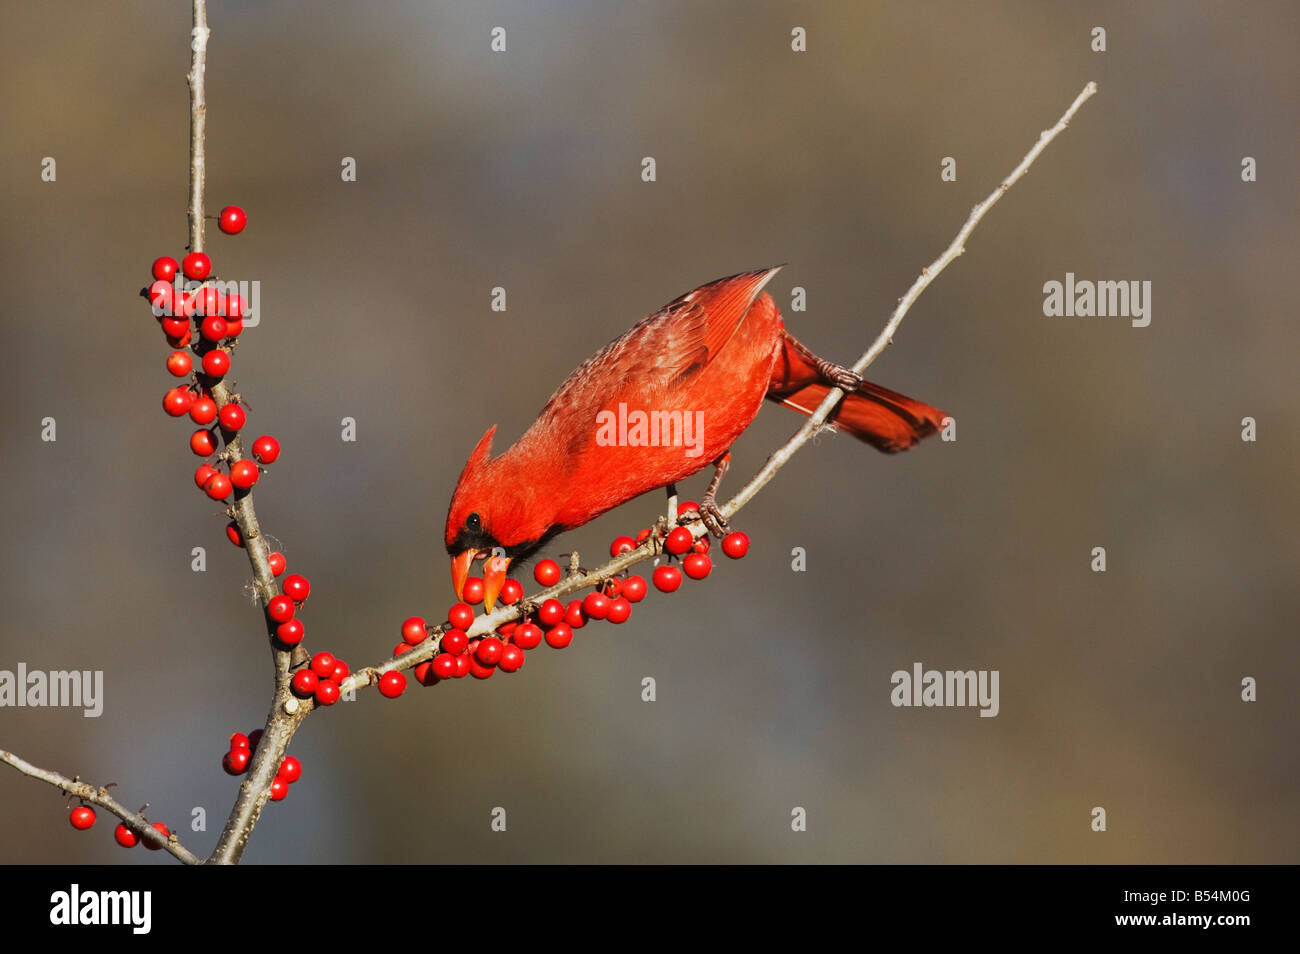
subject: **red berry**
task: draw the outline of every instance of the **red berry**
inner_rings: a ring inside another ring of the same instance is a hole
[[[156,317],[169,316],[175,314],[175,288],[169,280],[159,280],[152,283],[148,290],[148,298]]]
[[[396,644],[393,651],[393,656],[399,656],[410,651],[414,648],[412,645],[405,642],[401,642]]]
[[[231,750],[240,748],[251,750],[250,740],[248,736],[243,733],[237,732],[230,735],[229,746]]]
[[[388,698],[396,698],[404,692],[407,686],[407,680],[405,674],[399,671],[391,670],[384,673],[379,680],[378,687],[380,694]]]
[[[277,773],[277,776],[284,779],[287,783],[292,784],[300,778],[302,773],[302,766],[300,760],[292,756],[286,756],[282,761],[281,765]]]
[[[544,559],[538,563],[534,569],[534,577],[536,582],[543,587],[555,586],[562,579],[563,573],[558,563],[552,559]]]
[[[227,432],[236,432],[242,428],[246,420],[246,415],[242,407],[234,403],[229,403],[221,408],[219,415],[221,427]]]
[[[291,598],[281,593],[269,599],[266,610],[267,614],[274,622],[282,623],[294,617],[295,607]]]
[[[237,234],[243,230],[246,224],[246,214],[242,208],[231,205],[223,208],[219,213],[218,224],[221,231],[227,234]]]
[[[582,602],[582,609],[587,618],[599,620],[604,619],[608,614],[611,600],[600,592],[594,592],[587,595]]]
[[[292,574],[284,578],[281,585],[283,592],[297,603],[301,603],[308,598],[310,591],[310,584],[306,577],[299,574]]]
[[[497,634],[502,637],[508,637],[514,632],[518,625],[518,620],[505,623],[498,627],[496,631]]]
[[[696,553],[707,553],[712,545],[709,537],[706,535],[696,539],[692,547],[692,551]]]
[[[634,575],[629,577],[622,582],[621,595],[631,603],[636,603],[641,601],[647,593],[647,584],[644,578],[638,575]]]
[[[187,319],[182,318],[164,317],[161,323],[162,330],[169,341],[178,340],[185,338],[192,338],[190,325]],[[178,348],[183,345],[173,345]]]
[[[565,606],[557,599],[548,599],[542,604],[537,613],[539,621],[546,626],[552,626],[563,620],[565,613]]]
[[[198,313],[207,316],[220,316],[224,318],[225,306],[224,298],[215,286],[205,286],[198,293]]]
[[[571,643],[573,636],[573,628],[566,622],[556,624],[545,633],[545,640],[549,646],[559,649],[567,647]]]
[[[678,510],[679,515],[691,512],[699,513],[699,505],[694,501],[688,501],[690,500],[680,503]]]
[[[505,647],[497,667],[506,672],[516,672],[524,665],[525,657],[524,649],[518,645],[510,644]]]
[[[268,561],[274,577],[279,577],[285,570],[287,566],[287,561],[283,554],[279,552],[273,552],[268,556]]]
[[[236,338],[242,333],[243,327],[243,319],[230,317],[228,313],[226,320],[226,339],[232,339]],[[226,310],[229,311],[229,303]]]
[[[198,281],[207,278],[211,270],[211,262],[209,256],[201,252],[191,252],[185,256],[182,265],[182,270],[186,277]]]
[[[173,348],[182,348],[191,344],[192,336],[190,331],[187,327],[181,336],[165,336],[169,346]]]
[[[519,626],[512,635],[512,643],[524,650],[530,650],[540,645],[543,637],[543,630],[538,626],[531,623],[526,623]]]
[[[732,559],[740,559],[746,555],[749,547],[749,539],[746,533],[738,531],[728,534],[723,540],[721,546],[724,553]]]
[[[693,546],[694,539],[690,530],[685,527],[677,527],[667,535],[665,547],[670,554],[679,555],[686,553]]]
[[[179,417],[190,411],[195,399],[194,394],[186,387],[175,387],[164,393],[163,406],[167,414],[174,417]]]
[[[273,437],[266,434],[257,438],[252,445],[252,450],[254,458],[264,465],[268,465],[274,462],[280,456],[280,443]]]
[[[94,810],[88,806],[81,805],[72,809],[69,818],[72,827],[78,830],[86,830],[94,825],[96,818],[96,814]]]
[[[138,842],[138,838],[135,832],[130,829],[123,823],[119,823],[114,830],[114,837],[118,844],[126,848],[134,847]]]
[[[485,666],[491,666],[497,664],[501,658],[503,650],[503,645],[500,639],[490,635],[479,642],[474,654],[476,659]]]
[[[465,633],[457,627],[444,633],[440,641],[440,647],[445,652],[454,655],[459,655],[465,653],[468,647],[468,640]]]
[[[648,528],[643,528],[636,534],[635,542],[639,544],[652,535],[652,529],[647,527]]]
[[[583,612],[583,601],[576,599],[570,601],[566,607],[564,621],[574,630],[578,629],[585,625],[586,621],[586,617]]]
[[[200,327],[201,336],[207,341],[215,343],[221,341],[226,335],[226,322],[224,318],[216,315],[211,315],[204,318]]]
[[[291,685],[292,691],[300,697],[307,697],[312,695],[316,692],[320,681],[315,672],[309,668],[300,670],[294,675]]]
[[[499,598],[501,602],[507,605],[512,605],[522,598],[523,594],[523,588],[519,581],[515,579],[506,579],[500,592]]]
[[[190,295],[183,292],[177,293],[181,297],[174,297],[174,315],[184,319],[190,319],[197,315],[200,308],[200,293],[196,291]]]
[[[435,673],[431,662],[426,661],[418,664],[413,668],[413,674],[416,681],[425,686],[431,686],[437,684],[441,679]],[[453,671],[455,667],[454,661],[452,667]]]
[[[228,326],[234,322],[238,322],[242,326],[242,319],[246,313],[246,302],[239,294],[231,294],[226,300],[225,316],[228,321]],[[236,337],[239,332],[232,330],[228,327],[228,337]]]
[[[233,486],[229,477],[224,474],[217,472],[212,475],[204,486],[205,493],[214,500],[225,500],[233,491]]]
[[[230,479],[233,486],[241,490],[246,490],[252,487],[257,481],[260,474],[256,463],[248,459],[241,459],[230,466]]]
[[[631,616],[631,604],[626,598],[620,597],[611,601],[608,611],[607,618],[610,623],[620,624],[626,621]]]
[[[226,534],[231,543],[242,548],[244,545],[243,540],[238,527],[234,521],[230,521],[227,525],[225,529]]]
[[[619,597],[621,594],[622,585],[620,580],[616,578],[609,578],[601,583],[598,588],[607,596],[612,599]]]
[[[216,444],[212,433],[205,429],[201,428],[193,433],[190,439],[191,450],[198,456],[208,456],[216,452]]]
[[[202,490],[210,478],[219,472],[215,468],[207,464],[202,464],[195,471],[194,479],[197,486]]]
[[[204,373],[210,377],[217,378],[223,377],[228,371],[231,363],[229,352],[219,349],[215,349],[205,354],[202,360],[202,366]]]
[[[445,679],[455,677],[457,668],[456,656],[448,652],[443,652],[434,657],[432,664],[433,673],[440,679]]]
[[[452,606],[448,611],[448,620],[454,628],[461,629],[468,629],[472,624],[474,617],[474,612],[472,607],[468,603],[460,602]]]
[[[350,668],[346,662],[341,659],[336,658],[334,664],[330,677],[337,683],[341,685],[350,675]]]
[[[470,577],[466,579],[462,592],[462,595],[465,602],[472,604],[478,604],[483,602],[485,598],[485,583],[483,579],[479,577]]]
[[[711,571],[711,559],[707,554],[697,553],[690,553],[683,562],[683,569],[687,576],[696,580],[706,578]]]
[[[610,557],[616,557],[623,553],[633,550],[637,544],[635,540],[628,536],[619,536],[610,544]]]
[[[474,664],[472,658],[468,652],[455,657],[457,669],[456,668],[455,678],[463,678],[469,675]]]
[[[209,395],[200,395],[189,409],[190,417],[195,423],[206,426],[218,417],[218,409],[214,400]]]
[[[325,706],[333,705],[339,700],[341,693],[338,684],[330,678],[320,680],[316,688],[315,697],[318,704]]]
[[[178,262],[173,258],[169,256],[161,256],[155,260],[152,266],[152,274],[154,278],[160,281],[171,283],[180,267]]]
[[[281,643],[287,646],[298,645],[306,634],[304,624],[299,620],[295,618],[279,624],[276,631],[276,637]]]
[[[247,748],[231,748],[222,759],[222,765],[225,772],[233,776],[241,774],[246,771],[251,757],[251,750]]]
[[[674,566],[662,565],[654,569],[652,576],[652,581],[655,587],[664,593],[671,593],[680,587],[682,580],[681,570]]]
[[[427,637],[426,622],[423,617],[414,616],[405,620],[401,629],[401,634],[404,641],[412,645],[417,645]]]
[[[184,377],[190,373],[192,369],[192,361],[189,355],[182,351],[177,350],[171,353],[168,357],[166,362],[166,366],[169,373],[176,377]]]
[[[278,776],[272,780],[270,787],[270,801],[277,801],[283,800],[287,796],[289,789],[289,782]]]
[[[151,827],[164,837],[164,839],[169,839],[171,833],[165,824],[160,822],[154,822]],[[149,841],[145,841],[144,845],[147,850],[161,850],[161,846],[154,844]]]
[[[491,677],[496,670],[496,666],[486,666],[482,664],[476,659],[474,654],[470,653],[465,657],[461,657],[468,660],[468,668],[469,674],[478,679],[486,679]]]
[[[313,657],[310,666],[311,670],[321,679],[327,679],[332,677],[335,661],[335,657],[329,652],[322,651],[316,653]]]
[[[263,729],[259,728],[249,733],[248,737],[250,750],[255,751],[263,735]]]

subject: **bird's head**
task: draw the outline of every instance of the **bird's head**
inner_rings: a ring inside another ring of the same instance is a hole
[[[491,444],[496,425],[487,431],[474,448],[460,477],[450,503],[445,532],[445,544],[451,559],[452,582],[457,598],[462,600],[465,583],[476,560],[484,559],[485,607],[491,610],[504,584],[511,563],[524,559],[539,549],[554,532],[541,514],[531,482],[513,473],[506,455],[490,460]]]

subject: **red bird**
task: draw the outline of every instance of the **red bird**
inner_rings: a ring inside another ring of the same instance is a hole
[[[530,428],[505,453],[490,458],[494,424],[472,451],[450,502],[445,535],[458,600],[475,559],[484,558],[485,605],[491,610],[512,561],[524,560],[556,535],[579,526],[645,492],[673,484],[713,463],[717,471],[700,505],[703,518],[715,534],[725,526],[713,497],[728,463],[730,446],[755,418],[765,397],[809,416],[833,386],[848,392],[830,416],[830,424],[887,453],[905,450],[941,427],[943,412],[867,381],[851,371],[820,359],[788,334],[773,299],[762,290],[780,267],[722,278],[689,292],[641,321],[579,366],[557,389]]]

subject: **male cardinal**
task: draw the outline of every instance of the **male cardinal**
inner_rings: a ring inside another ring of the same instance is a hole
[[[847,392],[828,422],[886,453],[905,450],[941,427],[943,412],[865,380],[850,370],[820,359],[790,335],[772,298],[762,290],[781,266],[715,280],[684,295],[642,320],[579,366],[553,394],[533,424],[511,448],[494,458],[489,455],[495,424],[474,447],[451,499],[444,536],[458,600],[475,559],[484,558],[485,607],[491,609],[505,581],[510,562],[526,559],[557,534],[577,527],[645,492],[673,484],[713,463],[716,472],[699,508],[710,531],[720,535],[725,525],[714,496],[729,459],[728,448],[755,418],[765,397],[809,416],[833,386]],[[619,440],[611,440],[610,420],[636,420],[628,410],[643,412],[642,427],[618,427]],[[643,423],[646,416],[664,426],[650,434]],[[685,432],[695,422],[694,445],[685,447]]]

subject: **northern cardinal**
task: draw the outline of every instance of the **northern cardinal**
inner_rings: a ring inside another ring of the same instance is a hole
[[[553,394],[533,424],[511,448],[494,458],[489,455],[495,426],[489,428],[472,451],[450,502],[445,535],[458,600],[475,559],[484,558],[485,607],[490,611],[505,581],[510,562],[526,559],[557,534],[577,527],[644,492],[674,484],[713,463],[717,470],[699,509],[711,532],[721,534],[725,525],[714,498],[734,441],[754,420],[765,397],[809,416],[834,386],[847,392],[831,414],[829,423],[886,453],[905,450],[941,427],[943,412],[870,382],[847,369],[818,358],[788,333],[772,297],[762,290],[781,266],[718,279],[684,295],[642,320],[579,366]]]

